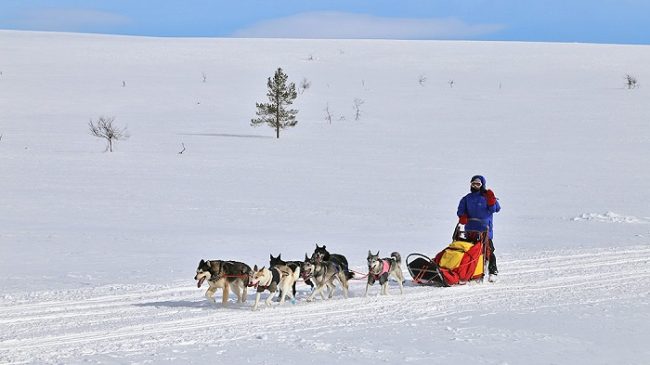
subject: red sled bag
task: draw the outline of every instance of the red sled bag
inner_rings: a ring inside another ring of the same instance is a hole
[[[449,286],[466,283],[470,281],[482,281],[485,275],[484,268],[488,258],[489,250],[486,250],[488,244],[488,231],[462,231],[460,225],[457,225],[450,244],[433,258],[415,252],[407,256],[406,264],[415,284],[442,286]]]
[[[449,286],[467,282],[471,280],[476,280],[482,278],[484,274],[483,257],[483,245],[481,241],[474,243],[463,241],[453,241],[449,246],[435,256],[434,261],[438,266],[440,274],[445,284]]]

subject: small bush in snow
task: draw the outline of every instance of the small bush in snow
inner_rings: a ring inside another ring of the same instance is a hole
[[[113,124],[115,117],[104,118],[106,117],[100,117],[97,122],[93,122],[91,118],[89,124],[90,134],[96,137],[105,139],[107,143],[106,150],[107,151],[113,152],[113,147],[114,141],[123,140],[128,139],[129,136],[126,131],[126,128],[119,128]]]
[[[332,124],[332,115],[329,108],[329,102],[328,104],[327,102],[326,107],[324,110],[326,114],[325,119],[330,124]]]
[[[303,92],[310,88],[311,84],[311,80],[310,82],[307,78],[303,78],[303,79],[300,84],[300,94],[301,94],[305,93]]]
[[[353,107],[355,111],[355,120],[359,120],[361,115],[360,108],[361,105],[365,103],[364,100],[363,100],[359,98],[355,98],[354,101],[354,105]]]
[[[425,83],[427,79],[428,78],[424,75],[420,75],[418,79],[418,84],[419,82],[420,86],[424,86]]]
[[[625,77],[626,87],[629,89],[633,89],[637,87],[638,87],[638,83],[637,79],[633,76],[629,74],[628,73]]]

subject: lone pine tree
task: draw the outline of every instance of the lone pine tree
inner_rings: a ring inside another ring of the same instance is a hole
[[[295,109],[287,109],[293,102],[297,96],[295,85],[293,82],[287,84],[288,77],[281,68],[278,68],[273,77],[268,79],[267,84],[268,90],[267,95],[269,99],[269,103],[256,103],[257,110],[256,114],[258,117],[251,120],[251,125],[256,126],[263,124],[267,124],[276,130],[276,138],[279,138],[281,129],[297,125],[296,115],[299,111]]]

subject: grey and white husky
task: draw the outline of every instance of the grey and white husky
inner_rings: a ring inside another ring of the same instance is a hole
[[[201,259],[196,271],[195,279],[199,288],[207,279],[209,287],[205,294],[206,298],[215,304],[214,294],[219,288],[223,289],[222,304],[227,304],[229,295],[229,290],[232,289],[237,296],[237,301],[243,303],[245,302],[247,294],[247,289],[252,273],[250,266],[240,262],[234,261],[212,260],[205,260]]]
[[[354,272],[349,271],[348,262],[345,256],[338,254],[330,254],[328,250],[326,249],[326,245],[320,246],[316,243],[316,248],[310,258],[316,262],[326,261],[333,262],[339,265],[345,273],[348,280],[354,278]]]
[[[367,258],[368,270],[369,270],[366,289],[364,296],[367,296],[369,287],[373,285],[375,281],[379,281],[381,288],[380,294],[384,295],[388,295],[388,281],[391,276],[399,283],[400,289],[400,294],[403,294],[403,286],[404,278],[402,270],[400,266],[401,262],[401,255],[397,252],[391,253],[391,258],[379,258],[379,251],[374,255],[369,249]]]
[[[309,257],[305,253],[305,260],[301,267],[301,275],[304,280],[311,280],[316,286],[307,299],[307,301],[313,300],[314,296],[318,294],[325,300],[325,296],[323,291],[326,287],[329,291],[327,298],[332,298],[336,286],[334,281],[338,281],[341,285],[344,297],[348,299],[348,279],[345,271],[339,264],[332,261],[317,261]]]

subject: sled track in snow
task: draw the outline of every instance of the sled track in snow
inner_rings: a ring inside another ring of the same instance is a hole
[[[552,307],[594,304],[598,302],[619,301],[648,295],[650,291],[650,246],[604,249],[551,251],[500,262],[501,274],[496,284],[473,284],[448,288],[412,286],[408,279],[404,295],[400,297],[396,284],[391,282],[389,297],[377,297],[378,284],[371,288],[369,297],[364,298],[365,280],[351,281],[351,298],[343,300],[338,290],[332,300],[305,303],[306,287],[300,284],[299,302],[295,305],[288,303],[281,307],[277,305],[254,312],[250,311],[255,292],[249,289],[248,302],[242,305],[232,303],[226,308],[208,303],[203,296],[204,290],[189,285],[101,288],[35,293],[0,300],[0,362],[9,364],[26,362],[53,363],[73,359],[79,363],[85,356],[155,353],[173,346],[195,346],[200,337],[200,344],[218,348],[234,341],[254,339],[261,335],[282,339],[288,336],[310,340],[313,334],[323,330],[367,331],[390,322],[396,325],[407,324],[420,320],[442,321],[446,317],[467,314],[480,315],[488,312],[487,308],[501,308],[505,311],[529,311]],[[318,320],[327,317],[327,322]]]

